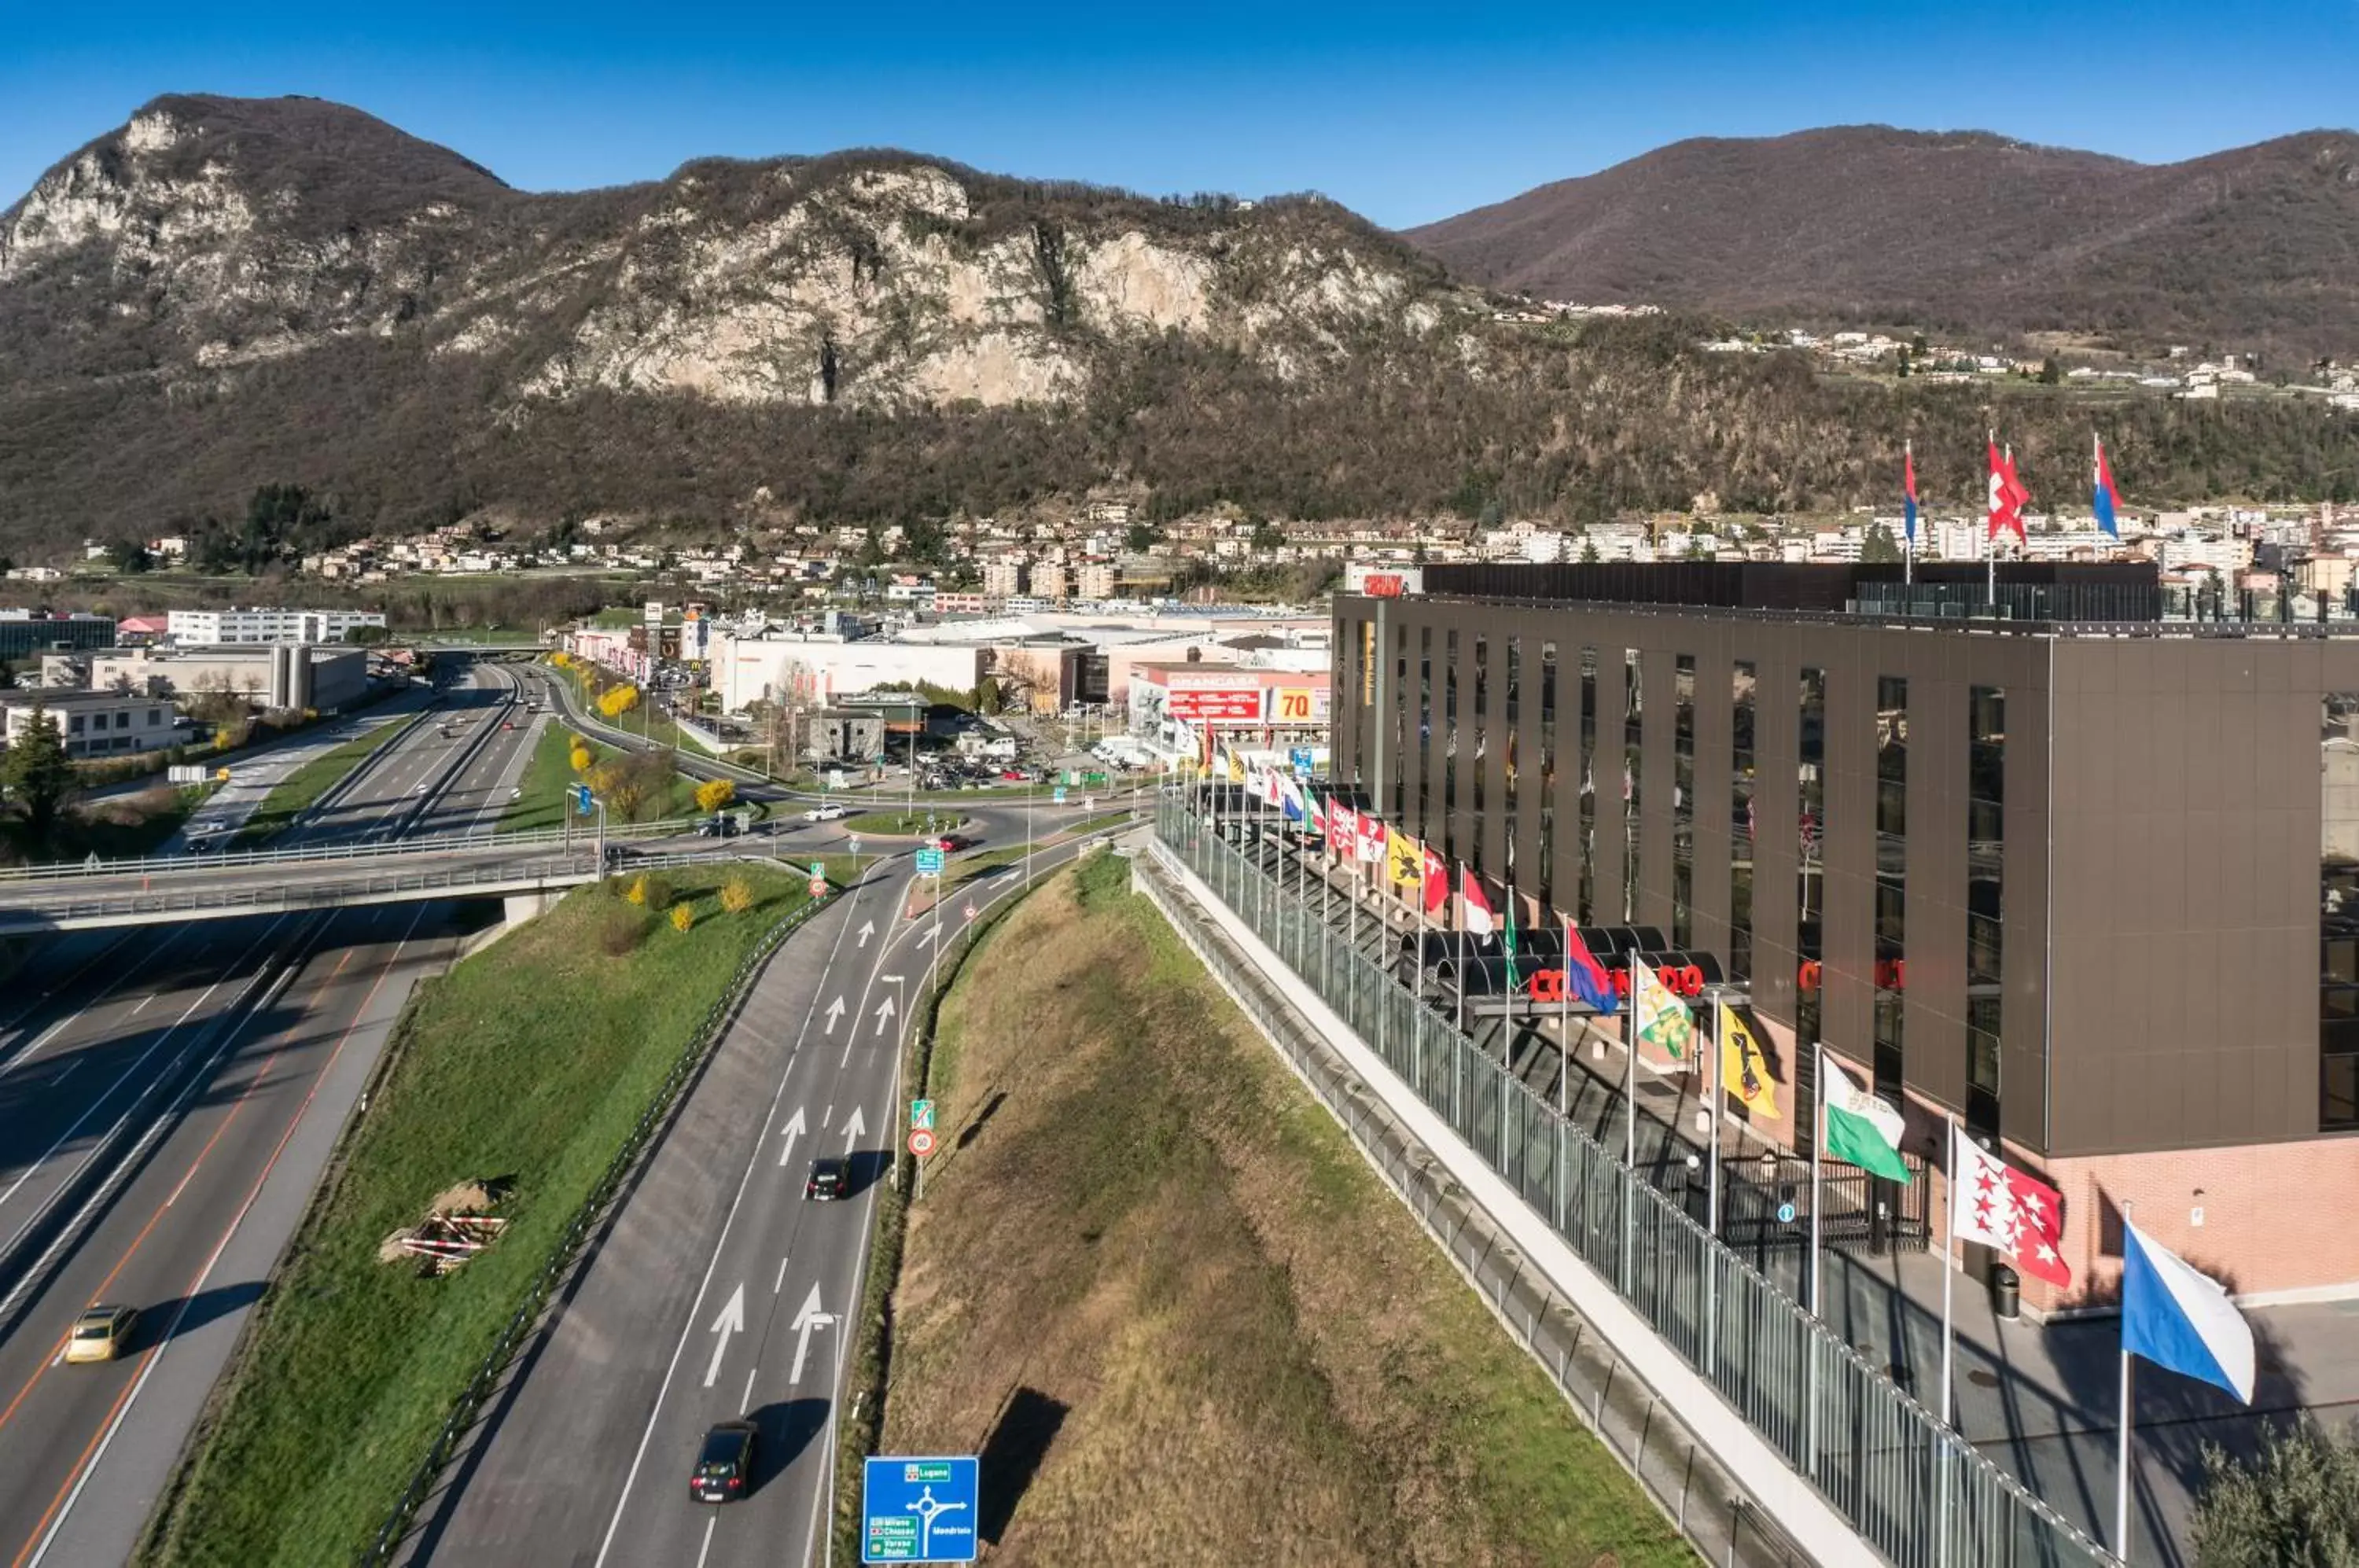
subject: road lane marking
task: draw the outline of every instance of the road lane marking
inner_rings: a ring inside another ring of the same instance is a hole
[[[804,1107],[799,1105],[793,1116],[779,1131],[786,1140],[777,1163],[783,1168],[789,1163],[796,1139],[807,1130]]]
[[[230,1242],[259,1198],[260,1192],[315,1100],[321,1083],[332,1070],[347,1042],[366,1019],[368,1010],[387,977],[399,966],[400,957],[424,912],[421,909],[370,986],[328,1058],[313,1076],[310,1085],[250,1187],[248,1192],[194,1280],[183,1293],[172,1321],[149,1354],[138,1377],[125,1391],[80,1460],[34,1532],[40,1546],[28,1563],[21,1553],[12,1568],[37,1568],[78,1502],[83,1489],[146,1383],[170,1345],[188,1310]],[[216,1130],[190,1169],[191,1176],[266,1074],[269,1065],[287,1049],[284,1038],[240,1095],[229,1116]],[[145,1229],[100,1288],[102,1296],[147,1234]],[[148,1230],[163,1216],[160,1208],[148,1223]],[[322,1000],[328,986],[324,983],[321,988]],[[49,1510],[57,1514],[53,1524],[49,1519]],[[33,1547],[34,1540],[27,1540],[27,1551]]]
[[[745,1330],[744,1284],[741,1280],[707,1331],[717,1335],[712,1358],[702,1385],[709,1388],[714,1385],[732,1337]]]
[[[799,1337],[788,1381],[790,1386],[799,1386],[807,1358],[810,1334],[814,1329],[832,1326],[835,1319],[822,1311],[820,1285],[815,1280],[806,1300],[788,1326]]]
[[[697,1559],[697,1568],[704,1568],[709,1553],[718,1517],[709,1517]]]
[[[774,1295],[780,1293],[782,1290],[784,1275],[789,1259],[782,1255],[776,1279],[774,1281]]]
[[[762,1153],[758,1142],[750,1157],[709,1258],[707,1266],[629,1466],[592,1568],[604,1568],[670,1387],[723,1251]],[[764,1127],[775,1119],[801,1045],[818,1011],[818,993],[816,989],[794,1050],[790,1051]],[[832,966],[849,926],[849,908],[829,953],[828,966]],[[851,905],[855,909],[864,890],[855,887]]]
[[[751,1397],[758,1368],[749,1368],[745,1388],[741,1395],[739,1409],[741,1414],[751,1409]]]

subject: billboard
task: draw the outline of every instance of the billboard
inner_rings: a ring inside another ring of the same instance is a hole
[[[1344,591],[1376,597],[1399,597],[1422,593],[1422,567],[1418,565],[1388,565],[1366,562],[1353,562],[1346,565]]]
[[[650,626],[659,625],[663,619],[663,604],[660,600],[644,602],[644,623]]]
[[[1174,720],[1209,723],[1255,724],[1262,720],[1264,709],[1264,692],[1258,681],[1249,677],[1206,678],[1197,677],[1183,684],[1176,678],[1166,700],[1166,713]]]

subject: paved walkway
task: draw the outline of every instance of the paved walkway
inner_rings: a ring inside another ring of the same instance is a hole
[[[1984,1286],[1961,1273],[1954,1289],[1953,1426],[2060,1514],[2100,1541],[2110,1541],[2116,1474],[2118,1326],[2110,1316],[2042,1325],[1998,1321]],[[2190,1526],[2207,1446],[2249,1457],[2264,1434],[2306,1410],[2336,1429],[2359,1417],[2359,1301],[2248,1310],[2257,1343],[2259,1375],[2255,1403],[2248,1410],[2215,1389],[2141,1363],[2137,1370],[2133,1562],[2193,1568]],[[1860,1242],[1828,1247],[1821,1265],[1829,1320],[1855,1348],[1930,1410],[1939,1410],[1942,1262],[1931,1250],[1873,1248]],[[1547,1010],[1517,1022],[1476,1008],[1467,1032],[1609,1149],[1624,1144],[1623,1050],[1614,1036],[1573,1016],[1570,1068],[1558,1049],[1559,1016]],[[1702,1159],[1710,1127],[1695,1075],[1658,1077],[1641,1067],[1638,1090],[1638,1162],[1659,1190],[1683,1193],[1699,1223],[1705,1214],[1702,1181],[1689,1161]],[[1339,931],[1358,931],[1362,949],[1379,955],[1417,927],[1397,906],[1379,925],[1379,900],[1366,899],[1355,912],[1341,879],[1322,888],[1323,863],[1264,844],[1263,866]],[[1790,1236],[1739,1248],[1745,1259],[1798,1301],[1807,1298],[1808,1197],[1803,1186]],[[1734,1154],[1752,1134],[1734,1118],[1723,1124],[1723,1155]],[[1437,1010],[1451,1011],[1453,998],[1427,984]]]

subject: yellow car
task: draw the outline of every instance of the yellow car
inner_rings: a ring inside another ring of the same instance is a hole
[[[134,1307],[101,1304],[86,1310],[76,1322],[66,1348],[65,1358],[69,1363],[102,1362],[114,1360],[126,1349],[138,1318],[137,1310]]]

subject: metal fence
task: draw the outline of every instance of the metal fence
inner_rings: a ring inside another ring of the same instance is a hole
[[[547,1303],[647,1147],[666,1122],[685,1088],[700,1069],[763,966],[794,931],[826,905],[826,899],[802,903],[775,924],[740,965],[723,994],[708,1010],[646,1110],[560,1235],[548,1261],[533,1279],[521,1303],[503,1327],[490,1352],[454,1399],[451,1411],[370,1546],[356,1561],[367,1568],[395,1561],[412,1522],[509,1365],[536,1326]]]
[[[1536,1094],[1264,870],[1172,790],[1158,803],[1157,836],[1508,1183],[1673,1348],[1876,1550],[1902,1568],[1999,1568],[2112,1563],[2114,1560],[1947,1427],[1796,1301],[1688,1215],[1678,1197],[1662,1193]]]

